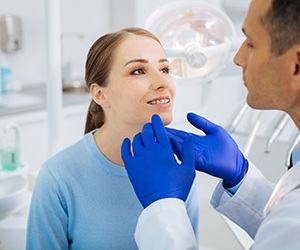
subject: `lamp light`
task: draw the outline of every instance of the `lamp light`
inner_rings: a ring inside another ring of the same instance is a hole
[[[200,83],[210,82],[218,76],[226,66],[230,52],[236,50],[238,46],[241,42],[241,38],[236,36],[234,25],[229,17],[221,10],[209,4],[199,1],[176,1],[164,5],[152,13],[147,20],[145,24],[145,28],[150,31],[158,37],[162,43],[170,61],[172,70],[171,73],[176,79],[193,79]]]

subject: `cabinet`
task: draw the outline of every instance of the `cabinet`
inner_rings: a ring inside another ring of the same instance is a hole
[[[33,173],[37,172],[45,160],[50,157],[49,152],[49,140],[48,125],[47,109],[40,110],[5,116],[0,117],[0,128],[1,132],[6,125],[11,122],[15,122],[20,126],[21,132],[21,158],[29,167],[29,172]],[[84,130],[86,115],[88,108],[88,101],[83,103],[80,103],[63,107],[62,138],[56,138],[61,141],[61,147],[64,148],[78,140],[84,134]],[[3,134],[1,133],[0,140],[3,140]]]

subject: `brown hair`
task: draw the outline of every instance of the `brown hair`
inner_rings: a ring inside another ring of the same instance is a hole
[[[88,53],[85,68],[85,78],[86,84],[89,89],[94,82],[100,86],[105,87],[108,83],[108,79],[113,62],[115,52],[118,47],[125,38],[131,34],[149,37],[155,40],[160,43],[159,39],[147,30],[141,28],[131,27],[132,28],[127,28],[111,33],[106,34],[99,38],[91,47]],[[99,128],[104,124],[105,120],[105,115],[103,110],[101,106],[96,103],[95,101],[91,100],[88,111],[86,120],[85,129],[85,134],[97,128]]]
[[[271,41],[271,53],[276,56],[280,56],[293,46],[300,43],[300,0],[273,0],[271,5],[269,9],[265,15],[261,19],[262,23],[265,27],[270,35]]]

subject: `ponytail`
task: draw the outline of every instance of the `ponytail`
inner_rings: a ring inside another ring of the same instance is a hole
[[[91,100],[88,111],[86,121],[85,127],[85,131],[84,133],[86,134],[96,129],[101,127],[104,123],[104,112],[101,106],[97,104],[94,100]]]

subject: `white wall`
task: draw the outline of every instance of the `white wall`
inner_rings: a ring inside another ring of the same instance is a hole
[[[22,86],[45,83],[46,79],[46,55],[45,10],[44,1],[40,0],[32,0],[28,1],[12,0],[8,1],[4,0],[0,0],[0,15],[11,14],[19,16],[22,20],[23,28],[23,42],[21,50],[7,56],[13,71],[14,80],[18,82]],[[63,39],[62,43],[64,62],[70,61],[72,68],[71,72],[73,77],[83,77],[85,59],[87,51],[93,42],[100,36],[110,30],[110,17],[109,13],[110,7],[110,0],[61,0],[61,28],[63,33],[81,34],[84,37],[81,39],[68,37]]]
[[[23,39],[22,50],[12,54],[8,55],[8,59],[13,71],[14,79],[24,83],[45,81],[46,70],[45,63],[46,50],[45,49],[45,22],[43,1],[38,0],[24,1],[12,0],[10,1],[0,0],[0,15],[11,14],[21,17],[23,28]]]

